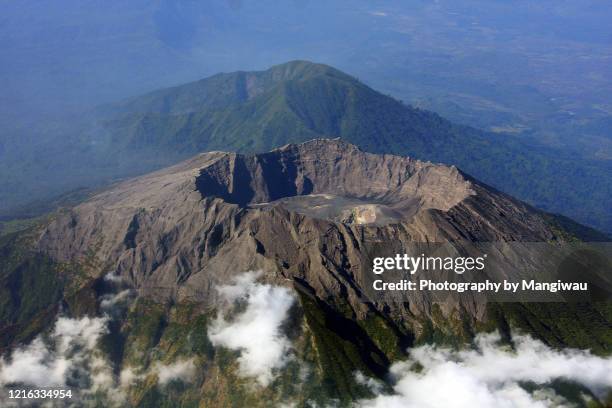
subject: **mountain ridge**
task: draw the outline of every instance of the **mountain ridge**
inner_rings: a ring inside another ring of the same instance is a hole
[[[223,106],[233,102],[243,102],[283,81],[292,80],[304,81],[313,77],[328,76],[354,81],[352,77],[328,65],[301,60],[295,60],[273,66],[265,70],[255,71],[239,71],[219,73],[206,78],[178,85],[157,90],[141,95],[128,98],[118,102],[107,104],[99,108],[104,113],[121,111],[129,113],[147,112],[158,113],[185,113],[198,110],[207,105]],[[216,86],[226,86],[235,92],[224,93],[220,92],[212,93],[208,91],[211,86],[218,90]],[[188,102],[181,102],[189,99],[185,94],[195,99]],[[163,103],[155,105],[161,96]],[[149,106],[142,100],[151,101]]]
[[[58,169],[58,175],[51,181],[69,185],[71,178],[77,178],[80,186],[88,178],[99,183],[103,180],[142,173],[173,164],[200,151],[231,150],[246,153],[264,152],[284,144],[300,142],[319,137],[340,137],[371,152],[407,155],[421,159],[453,164],[484,182],[547,211],[563,214],[589,225],[607,231],[612,229],[612,219],[604,204],[612,198],[612,169],[603,162],[577,161],[572,155],[541,146],[524,144],[521,140],[453,124],[433,113],[413,108],[379,93],[352,77],[328,66],[298,60],[262,71],[222,74],[181,86],[158,91],[104,108],[90,116],[94,128],[64,137],[71,142],[61,149],[65,141],[40,151],[41,159],[33,162],[29,158],[10,166],[9,191],[23,192],[23,184],[43,189],[40,178],[33,177],[46,166]],[[26,183],[19,181],[21,177],[30,177]],[[246,84],[251,81],[251,96]]]

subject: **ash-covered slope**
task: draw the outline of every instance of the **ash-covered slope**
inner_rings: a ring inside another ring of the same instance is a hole
[[[91,276],[114,272],[125,278],[145,296],[204,302],[213,306],[215,299],[214,285],[227,282],[236,274],[250,270],[264,269],[267,279],[283,284],[296,283],[316,297],[333,302],[346,301],[357,314],[366,313],[369,307],[363,302],[364,288],[371,270],[364,257],[373,244],[399,250],[414,242],[456,242],[458,247],[468,241],[549,241],[555,239],[555,233],[541,213],[522,203],[470,179],[455,168],[396,156],[370,154],[342,141],[318,139],[297,145],[289,145],[265,154],[251,156],[218,152],[206,153],[168,169],[122,183],[60,216],[49,225],[37,243],[43,251],[59,261],[79,261],[86,265]],[[430,315],[432,303],[427,297],[390,294],[377,305],[381,310],[390,307],[400,314]],[[465,307],[475,318],[483,318],[484,306],[471,301],[449,307]]]
[[[386,256],[427,247],[453,255],[471,253],[474,244],[496,242],[502,272],[512,276],[517,258],[530,261],[529,242],[561,242],[571,236],[547,215],[468,177],[455,168],[397,156],[369,154],[341,140],[318,139],[252,156],[220,152],[205,153],[170,168],[118,184],[77,207],[59,213],[45,226],[0,238],[0,336],[1,366],[6,372],[8,354],[38,349],[44,339],[58,341],[57,324],[97,325],[96,337],[86,344],[97,345],[89,356],[77,352],[79,383],[73,386],[80,396],[94,397],[83,406],[199,406],[266,407],[293,401],[299,406],[353,406],[356,400],[379,394],[360,381],[357,372],[376,379],[391,392],[389,370],[393,363],[407,358],[408,351],[425,343],[461,346],[474,340],[478,332],[498,330],[503,341],[510,341],[515,327],[557,348],[574,347],[610,354],[611,303],[497,303],[472,294],[439,299],[435,293],[399,291],[372,292],[372,256]],[[253,386],[254,375],[243,372],[243,364],[257,349],[276,349],[283,363],[266,370],[266,386]],[[162,371],[183,374],[166,384]],[[36,368],[42,368],[54,354],[50,351]],[[231,328],[220,341],[220,327]],[[106,379],[104,385],[87,381]],[[72,374],[64,381],[72,387]],[[237,308],[227,307],[236,300]]]

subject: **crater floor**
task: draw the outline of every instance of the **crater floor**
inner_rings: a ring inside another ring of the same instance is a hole
[[[285,197],[271,202],[251,205],[255,208],[270,208],[280,206],[290,211],[302,214],[313,218],[324,219],[351,224],[361,224],[386,225],[400,222],[411,216],[419,206],[415,205],[413,210],[405,208],[399,210],[374,199],[355,198],[329,194],[312,194],[299,196]]]

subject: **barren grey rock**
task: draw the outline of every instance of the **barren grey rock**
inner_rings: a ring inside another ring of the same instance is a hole
[[[59,261],[81,261],[89,266],[88,272],[92,277],[115,271],[144,295],[162,299],[193,300],[214,306],[216,299],[215,285],[229,282],[234,275],[250,270],[263,269],[267,280],[286,285],[297,284],[324,300],[345,296],[358,314],[365,311],[363,286],[367,283],[372,266],[363,264],[365,248],[378,243],[392,243],[399,249],[415,242],[456,242],[458,247],[470,241],[548,241],[554,236],[539,212],[521,202],[477,182],[455,168],[396,156],[370,154],[342,141],[321,139],[297,145],[288,145],[268,153],[251,156],[219,152],[205,153],[172,167],[121,183],[57,217],[40,236],[38,246]],[[388,306],[398,313],[429,314],[432,300],[421,294],[389,293],[384,301],[376,301],[377,308]],[[462,306],[479,319],[485,308],[467,298]],[[399,307],[407,302],[409,311]]]

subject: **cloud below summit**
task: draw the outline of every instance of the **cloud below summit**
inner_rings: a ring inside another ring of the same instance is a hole
[[[362,408],[397,407],[407,408],[468,407],[482,406],[534,408],[570,406],[565,399],[548,386],[555,380],[569,381],[582,385],[600,397],[605,397],[605,393],[612,389],[612,358],[601,358],[584,351],[568,349],[560,351],[552,349],[539,341],[523,335],[514,336],[515,350],[499,345],[499,334],[482,334],[476,337],[476,348],[458,351],[432,346],[423,346],[410,350],[410,360],[393,364],[391,374],[394,380],[394,393],[390,395],[380,395],[370,400],[361,400],[357,405]],[[526,383],[536,384],[539,390],[531,393],[520,386]],[[415,371],[415,366],[423,367],[419,372]]]
[[[73,373],[96,362],[91,359],[99,339],[107,330],[107,319],[86,317],[78,319],[59,317],[49,338],[54,347],[49,347],[40,335],[29,344],[15,350],[10,359],[0,359],[0,384],[21,383],[41,387],[63,386]]]
[[[287,319],[289,311],[295,300],[290,290],[286,288],[273,286],[255,282],[262,272],[248,272],[237,277],[232,285],[226,285],[218,288],[219,293],[224,300],[231,303],[241,301],[245,303],[245,309],[228,320],[220,314],[217,319],[209,328],[209,336],[214,346],[222,346],[241,352],[238,359],[240,374],[246,377],[254,377],[260,385],[266,386],[270,384],[276,376],[277,370],[283,367],[290,358],[289,353],[291,346],[289,339],[283,334],[281,329],[283,322]]]

